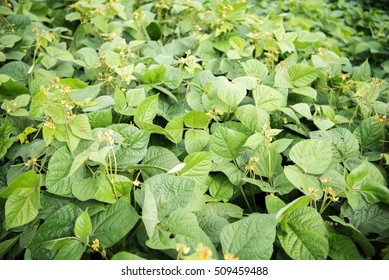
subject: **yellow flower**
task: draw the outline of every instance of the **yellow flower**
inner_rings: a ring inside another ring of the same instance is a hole
[[[94,240],[93,241],[91,247],[93,251],[94,251],[98,252],[99,250],[99,245],[100,247],[99,240],[100,239],[96,239]]]
[[[178,253],[188,254],[190,250],[190,249],[191,248],[186,245],[181,243],[177,243],[176,245],[176,249]]]
[[[227,260],[239,260],[239,258],[237,257],[235,257],[235,255],[231,253],[227,253],[224,255],[224,259]]]
[[[201,243],[197,245],[196,252],[197,258],[200,260],[206,260],[211,259],[213,254],[212,250],[208,247]]]

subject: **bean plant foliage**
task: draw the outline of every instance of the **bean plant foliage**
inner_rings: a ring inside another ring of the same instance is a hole
[[[78,1],[6,0],[0,7],[0,215],[0,259],[293,259],[298,260],[389,259],[388,125],[389,101],[388,15],[370,1],[363,6],[356,2],[315,0],[310,1],[180,0],[82,0]]]

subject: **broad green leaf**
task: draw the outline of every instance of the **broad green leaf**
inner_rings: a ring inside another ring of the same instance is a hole
[[[260,82],[264,80],[267,76],[268,74],[268,70],[265,64],[264,65],[261,61],[253,59],[250,59],[242,63],[242,65],[246,74],[253,77],[257,78],[259,81]]]
[[[278,153],[272,149],[268,149],[267,146],[261,143],[257,147],[252,153],[252,157],[256,158],[257,162],[253,165],[254,167],[254,172],[259,175],[264,176],[270,179],[275,176],[282,172],[282,165],[281,167],[282,160],[282,156]]]
[[[211,152],[196,152],[188,155],[184,160],[185,166],[182,170],[177,173],[180,175],[189,178],[194,181],[200,183],[204,183],[207,178],[209,172],[210,172],[212,156]]]
[[[55,253],[45,248],[44,243],[55,240],[73,236],[74,232],[74,226],[76,220],[82,212],[80,208],[73,204],[67,204],[56,211],[48,218],[38,230],[31,241],[28,247],[32,254],[34,258],[42,260],[47,259],[54,259]]]
[[[221,240],[221,244],[224,254],[231,253],[240,259],[245,260],[249,260],[270,259],[273,252],[273,245],[276,235],[276,221],[274,215],[264,214],[252,214],[252,215],[224,227],[220,234]]]
[[[38,211],[41,207],[40,200],[40,177],[32,171],[29,171],[21,175],[17,178],[7,187],[0,193],[0,197],[7,198],[5,205],[5,223],[7,230],[24,225],[32,221],[38,215]]]
[[[92,225],[90,217],[87,210],[86,210],[77,218],[75,223],[74,232],[75,236],[82,240],[83,242],[88,243],[89,239],[89,235],[91,234],[92,230]]]
[[[147,70],[146,72],[142,77],[142,82],[146,84],[153,85],[159,84],[163,82],[165,76],[166,70],[165,66],[162,64],[158,66]]]
[[[328,235],[329,247],[329,257],[334,260],[361,260],[362,258],[358,250],[358,249],[352,240],[348,237],[344,235],[341,235],[332,233]]]
[[[232,108],[237,108],[240,103],[246,95],[246,88],[240,85],[236,85],[230,82],[226,77],[222,76],[217,78],[212,82],[212,86],[208,95],[211,100],[215,98],[216,96],[222,101]],[[215,92],[213,93],[210,92]]]
[[[55,255],[54,260],[79,260],[84,252],[86,248],[87,247],[80,242],[80,241],[72,239],[68,239],[67,241],[63,243],[57,254]]]
[[[198,223],[201,228],[206,234],[210,239],[215,246],[219,245],[220,243],[220,235],[221,231],[225,226],[229,224],[229,222],[224,218],[212,213],[210,213],[206,211],[199,211],[195,213],[197,217]]]
[[[220,163],[216,164],[211,168],[211,172],[215,172],[219,171],[225,174],[228,178],[230,182],[236,186],[240,186],[241,182],[242,184],[243,173],[236,165],[231,162],[226,162],[224,163]]]
[[[4,35],[0,37],[0,44],[4,46],[2,47],[8,48],[12,48],[15,44],[16,43],[22,39],[22,37],[21,36],[13,35]]]
[[[14,142],[14,140],[9,136],[11,135],[13,131],[13,127],[10,121],[8,120],[6,120],[0,127],[0,159],[4,157],[4,156],[7,152],[7,150],[11,147]]]
[[[312,98],[316,100],[317,96],[317,90],[311,87],[298,87],[300,88],[295,88],[291,91],[300,95],[306,96]]]
[[[243,209],[241,208],[237,205],[231,203],[215,202],[210,202],[205,205],[204,211],[206,211],[210,213],[226,219],[232,218],[237,219],[242,219],[243,217]]]
[[[364,199],[361,199],[356,209],[352,209],[348,203],[343,203],[341,210],[341,217],[346,218],[360,231],[367,236],[370,233],[384,234],[385,232],[389,230],[389,225],[387,222],[389,218],[389,206],[382,203],[371,204],[366,202]]]
[[[150,238],[153,236],[157,226],[159,222],[158,217],[158,212],[156,199],[152,190],[150,187],[143,187],[144,189],[144,200],[142,210],[142,220],[146,230],[148,237]]]
[[[212,250],[213,256],[216,257],[216,251],[210,239],[199,226],[196,216],[190,211],[183,209],[178,209],[171,213],[171,215],[166,220],[162,221],[160,225],[152,238],[147,241],[146,245],[153,249],[170,250],[165,252],[173,257],[175,257],[177,253],[175,249],[177,243],[185,244],[193,250],[201,243],[208,247]]]
[[[328,168],[331,163],[332,159],[332,155],[331,146],[329,142],[323,140],[313,139],[304,140],[294,145],[291,149],[289,155],[291,160],[303,169],[304,173],[317,174],[322,174]]]
[[[259,85],[258,87],[253,90],[253,97],[255,101],[256,106],[268,112],[272,112],[280,109],[286,106],[286,97],[282,93],[275,89],[265,85]]]
[[[106,206],[105,210],[98,213],[91,218],[93,227],[92,233],[90,237],[90,240],[99,239],[101,247],[111,247],[123,238],[134,227],[138,220],[139,216],[136,211],[131,205],[130,203],[122,201],[118,201],[114,204]]]
[[[219,173],[215,175],[210,175],[205,183],[209,188],[209,192],[211,196],[219,201],[228,202],[231,198],[233,194],[235,186],[231,183],[225,175],[221,173]]]
[[[381,140],[383,136],[383,129],[382,125],[378,123],[374,120],[371,118],[367,119],[364,119],[360,124],[354,131],[353,134],[357,137],[358,141],[362,147],[377,149],[381,147],[382,145]]]
[[[255,88],[258,84],[258,83],[255,78],[248,76],[241,76],[243,77],[239,77],[232,80],[232,83],[236,85],[244,87],[247,90],[251,90]]]
[[[93,112],[91,112],[87,114],[90,125],[92,129],[100,127],[101,128],[107,127],[108,126],[112,124],[112,110],[110,109],[104,109]]]
[[[127,252],[121,251],[123,252],[116,253],[116,254],[112,256],[111,260],[145,260],[145,259],[138,256],[138,255]]]
[[[116,124],[108,127],[118,134],[123,137],[123,140],[119,146],[115,153],[116,157],[117,167],[120,168],[127,168],[131,165],[135,164],[139,162],[143,159],[146,154],[149,141],[150,134],[133,126],[126,124]]]
[[[270,117],[268,113],[263,109],[262,109],[250,104],[241,106],[236,110],[235,115],[238,120],[247,127],[253,132],[262,132],[264,125],[270,123]]]
[[[210,117],[204,113],[193,110],[192,110],[186,114],[183,119],[184,122],[187,127],[194,128],[206,128],[208,125],[210,121]]]
[[[357,69],[353,74],[352,76],[353,80],[360,81],[367,81],[369,80],[371,76],[371,72],[370,65],[368,61],[369,60],[365,60]]]
[[[140,167],[141,167],[142,173],[148,177],[154,176],[159,173],[166,172],[171,169],[175,166],[179,164],[180,162],[174,154],[169,150],[165,148],[156,146],[149,147]],[[131,168],[139,169],[135,165]]]
[[[302,196],[298,198],[289,203],[284,207],[279,210],[276,216],[277,222],[278,223],[280,223],[284,218],[297,209],[302,207],[306,207],[310,201],[310,197],[306,196]]]
[[[381,201],[389,204],[389,191],[386,185],[385,179],[379,170],[373,164],[366,161],[363,161],[361,165],[351,171],[351,173],[346,177],[346,182],[349,187],[346,194],[350,201],[350,196],[353,196],[355,198],[349,202],[351,207],[355,210],[358,205],[360,196],[363,196],[366,201],[370,203],[375,203]]]
[[[329,216],[334,222],[338,223],[344,227],[346,236],[348,236],[355,240],[363,250],[366,257],[370,257],[374,255],[375,253],[375,249],[374,247],[366,237],[357,229],[351,223],[347,223],[342,219],[336,216]]]
[[[72,193],[78,200],[85,201],[93,199],[103,202],[108,203],[115,203],[116,201],[115,196],[113,192],[111,183],[108,179],[104,173],[103,173],[98,176],[94,177],[90,177],[83,179],[72,185]]]
[[[153,95],[144,99],[135,112],[134,121],[141,128],[143,123],[150,123],[150,125],[156,116],[158,108],[158,95]]]
[[[295,64],[288,68],[288,73],[292,83],[294,87],[302,87],[309,86],[317,77],[317,70],[311,66],[303,64]]]
[[[299,260],[324,260],[327,258],[329,251],[329,244],[327,238],[328,233],[325,224],[320,215],[315,209],[307,207],[303,207],[295,210],[283,218],[280,224],[279,232],[277,230],[277,235],[284,250],[292,259]]]
[[[275,214],[279,212],[282,208],[286,206],[285,202],[283,201],[278,197],[273,194],[272,194],[265,196],[265,201],[267,212],[270,214]]]
[[[183,133],[183,119],[181,116],[177,116],[168,122],[165,128],[165,130],[168,134],[166,135],[170,141],[171,141],[176,144],[180,142],[181,142]]]
[[[0,245],[0,258],[4,258],[3,257],[7,252],[11,250],[12,247],[16,244],[20,237],[20,235],[18,235],[14,237],[1,242]]]
[[[48,165],[48,169],[46,179],[46,187],[48,192],[59,195],[67,196],[71,195],[72,185],[78,182],[83,177],[84,173],[84,168],[82,167],[76,170],[70,178],[68,175],[71,169],[74,159],[73,155],[71,154],[69,150],[66,146],[61,146],[52,156],[50,160]]]
[[[311,120],[313,118],[310,107],[307,103],[298,103],[291,106],[295,111],[306,118],[306,119]]]
[[[211,137],[210,144],[210,150],[217,155],[223,157],[227,159],[231,159],[235,158],[238,154],[244,150],[243,144],[248,140],[246,135],[240,132],[227,128],[220,125],[216,127],[216,128]]]
[[[149,188],[153,194],[155,199],[158,211],[158,220],[162,221],[174,211],[180,208],[184,208],[191,211],[201,210],[204,206],[204,201],[201,189],[197,186],[195,182],[188,178],[166,174],[158,174],[144,181],[141,189]]]
[[[272,148],[275,152],[280,153],[284,152],[290,145],[293,141],[292,139],[281,138],[281,139],[276,140],[272,142],[271,143],[271,150]]]
[[[323,193],[319,180],[315,177],[302,172],[300,170],[298,167],[289,165],[284,167],[284,173],[286,177],[293,185],[307,196],[315,196],[317,200],[318,199],[322,198]]]
[[[185,140],[185,148],[188,153],[200,152],[201,151],[207,146],[209,142],[210,136],[208,132],[204,130],[203,130],[190,129],[185,132],[184,142]]]

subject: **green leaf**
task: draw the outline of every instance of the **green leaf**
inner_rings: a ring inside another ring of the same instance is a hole
[[[348,237],[344,235],[341,235],[332,233],[328,235],[329,247],[329,257],[334,260],[362,260],[362,258],[358,250],[358,249],[352,240]]]
[[[289,155],[291,160],[301,167],[305,173],[316,174],[322,174],[328,168],[331,163],[332,159],[332,155],[331,146],[329,142],[322,140],[314,139],[310,139],[301,141],[293,146],[290,151]]]
[[[210,144],[210,150],[217,155],[218,155],[227,159],[231,159],[235,158],[238,154],[244,150],[243,144],[248,140],[246,135],[240,132],[218,125],[213,133],[211,137]]]
[[[200,152],[201,151],[208,145],[210,137],[209,133],[207,131],[201,130],[190,129],[185,132],[184,142],[185,140],[185,148],[188,153]]]
[[[142,186],[142,190],[149,188],[153,194],[155,199],[158,211],[158,220],[162,221],[177,209],[182,208],[192,211],[200,210],[204,207],[204,202],[202,192],[195,182],[188,178],[176,176],[168,174],[158,174],[144,181]],[[145,197],[146,201],[149,198]]]
[[[323,193],[320,182],[319,181],[316,177],[301,172],[299,168],[295,166],[290,166],[290,165],[284,167],[284,173],[288,180],[298,189],[306,195],[308,196],[312,196],[313,194],[311,190],[315,191],[315,195],[318,199],[322,197]]]
[[[41,207],[40,200],[40,177],[32,171],[28,171],[17,178],[7,187],[0,193],[0,197],[7,198],[5,205],[5,223],[7,230],[13,228],[24,225],[32,221],[38,215],[38,211]]]
[[[28,248],[31,252],[34,258],[43,260],[46,259],[53,259],[56,252],[51,252],[43,246],[47,242],[55,240],[73,236],[74,232],[74,225],[76,220],[82,212],[80,208],[73,204],[68,204],[60,208],[51,215],[40,227],[29,244]]]
[[[90,217],[87,210],[86,210],[77,218],[75,223],[74,232],[75,236],[85,243],[89,243],[89,235],[91,234],[92,230],[92,225]]]
[[[144,99],[135,112],[134,121],[138,126],[142,128],[142,123],[147,123],[151,124],[154,119],[156,116],[158,108],[158,95],[153,95]]]
[[[172,213],[166,220],[162,221],[160,225],[152,238],[147,241],[146,245],[153,249],[170,250],[165,252],[173,257],[175,257],[177,253],[175,249],[177,243],[184,244],[191,248],[196,248],[198,244],[202,243],[213,251],[213,256],[216,256],[216,251],[210,239],[199,226],[195,214],[185,209],[178,209]]]
[[[167,136],[169,140],[176,144],[180,142],[181,142],[183,133],[183,119],[181,116],[177,116],[168,122],[165,128],[165,130],[167,133],[166,137]]]
[[[380,235],[385,234],[385,232],[389,230],[389,225],[387,222],[389,218],[389,206],[382,203],[371,204],[366,202],[364,199],[361,199],[356,209],[352,209],[348,203],[343,203],[341,210],[341,217],[346,218],[360,231],[365,235],[367,235],[370,233],[376,233]]]
[[[389,204],[389,191],[386,186],[386,182],[385,179],[379,170],[372,164],[364,160],[357,168],[353,169],[351,173],[346,177],[346,182],[349,187],[346,194],[349,199],[351,195],[355,196],[353,200],[349,201],[349,202],[353,209],[357,208],[359,202],[360,196],[363,196],[367,202],[371,203],[375,203],[381,201]]]
[[[276,221],[274,215],[264,214],[251,214],[250,216],[226,226],[222,230],[220,235],[223,254],[230,253],[243,260],[258,260],[262,259],[267,260],[272,256],[273,250],[273,244],[275,240],[276,232]]]
[[[165,66],[162,64],[158,66],[147,70],[145,74],[142,77],[142,82],[149,85],[154,85],[159,84],[163,82],[165,76],[166,70]]]
[[[368,148],[379,149],[382,145],[381,140],[383,136],[383,129],[382,125],[381,125],[371,118],[367,119],[365,119],[360,123],[359,127],[356,128],[353,133],[357,138],[361,146]]]
[[[174,167],[180,163],[176,156],[169,150],[165,148],[156,146],[152,146],[148,148],[148,149],[141,166],[142,174],[147,175],[145,176],[151,177],[162,172],[166,172]],[[138,168],[136,165],[134,168]]]
[[[265,85],[259,85],[258,87],[253,90],[253,97],[255,101],[256,106],[268,112],[272,112],[280,109],[286,106],[286,97],[282,93],[277,90]]]
[[[16,244],[20,237],[20,235],[18,235],[14,237],[1,242],[0,245],[0,258],[4,258],[3,257],[7,252],[11,250],[12,247]]]
[[[227,219],[231,218],[238,219],[242,219],[243,217],[243,209],[238,206],[234,204],[229,203],[217,202],[210,202],[209,204],[208,202],[203,210],[223,218]]]
[[[118,134],[123,137],[123,140],[119,146],[115,153],[118,168],[127,168],[131,165],[135,164],[141,161],[145,156],[147,152],[147,148],[149,141],[150,134],[133,126],[126,124],[116,124],[108,127]]]
[[[265,196],[265,200],[266,208],[269,214],[275,214],[279,212],[282,208],[286,206],[285,202],[283,201],[278,197],[272,194]]]
[[[4,35],[0,37],[0,44],[4,46],[2,47],[8,48],[12,48],[15,44],[16,43],[22,39],[22,37],[21,36],[13,35]]]
[[[226,77],[222,76],[217,78],[212,82],[212,86],[209,93],[208,92],[208,97],[213,100],[213,94],[210,92],[215,92],[217,96],[222,101],[232,108],[237,108],[240,103],[246,95],[246,88],[242,86],[234,84],[227,79]]]
[[[84,252],[86,248],[87,247],[78,241],[79,240],[67,239],[62,245],[58,252],[55,256],[54,260],[79,260]]]
[[[268,113],[263,109],[262,109],[250,104],[241,106],[236,110],[235,115],[238,120],[247,127],[253,132],[262,132],[264,125],[270,123],[270,117]]]
[[[370,66],[368,60],[365,60],[357,69],[353,74],[352,77],[353,80],[360,81],[369,81],[369,80],[371,76],[371,71]]]
[[[365,254],[366,257],[370,257],[374,255],[375,255],[375,251],[374,247],[364,235],[350,223],[347,223],[342,219],[336,216],[329,216],[334,222],[338,223],[344,227],[346,236],[348,236],[357,241],[359,245],[363,250]]]
[[[199,211],[195,213],[197,217],[198,223],[201,228],[206,234],[210,239],[215,246],[218,246],[220,243],[220,235],[221,231],[225,226],[229,224],[229,222],[224,218],[212,213],[210,213],[206,211]]]
[[[292,82],[293,86],[298,87],[303,87],[308,86],[316,79],[317,75],[317,70],[313,67],[308,65],[302,64],[295,64],[288,68],[288,73]]]
[[[47,191],[54,194],[67,196],[71,195],[71,191],[72,185],[77,183],[83,177],[84,173],[84,168],[80,168],[75,171],[71,177],[67,176],[70,172],[74,159],[73,155],[71,154],[69,150],[66,146],[63,146],[53,153],[48,165],[48,169],[46,179],[46,185]]]
[[[184,160],[185,166],[182,170],[177,173],[180,175],[189,178],[199,183],[204,183],[207,178],[209,172],[211,167],[212,154],[208,152],[196,152],[188,155]]]
[[[127,252],[121,251],[123,252],[116,253],[116,254],[112,256],[111,260],[145,260],[145,259],[140,257],[137,255]]]
[[[204,113],[193,110],[191,110],[184,116],[183,120],[186,126],[192,128],[206,128],[208,125],[210,121],[210,117]]]
[[[320,215],[315,209],[307,207],[303,207],[295,210],[283,218],[280,224],[280,230],[276,233],[285,252],[293,259],[302,260],[324,260],[327,258],[329,251],[329,244],[327,238],[328,233],[325,224]]]
[[[0,159],[4,157],[4,156],[15,141],[11,138],[10,137],[13,131],[13,127],[10,121],[8,120],[6,120],[0,127]]]
[[[209,192],[212,197],[219,201],[228,202],[231,198],[233,194],[235,186],[231,183],[230,183],[228,179],[224,174],[220,173],[217,173],[219,174],[209,176],[205,184],[209,187]]]
[[[105,210],[98,213],[91,218],[93,227],[92,233],[90,237],[90,240],[99,239],[101,247],[110,247],[114,245],[124,237],[134,227],[138,220],[139,216],[136,211],[131,205],[130,203],[122,201],[118,201],[114,204],[106,206]]]
[[[317,90],[311,87],[298,87],[300,88],[295,88],[291,91],[300,95],[301,95],[309,97],[315,100],[316,100],[317,96]]]
[[[158,215],[157,202],[153,192],[151,188],[149,187],[143,187],[144,189],[144,200],[142,210],[142,220],[146,230],[148,237],[150,238],[153,236],[157,226],[160,221],[158,219]]]
[[[264,65],[261,61],[254,59],[250,59],[242,63],[242,65],[246,74],[253,77],[257,78],[259,82],[265,80],[268,74],[268,70],[265,64]]]
[[[75,115],[73,119],[69,125],[70,129],[74,135],[82,139],[92,139],[92,133],[87,115],[85,114],[81,114],[79,115]]]

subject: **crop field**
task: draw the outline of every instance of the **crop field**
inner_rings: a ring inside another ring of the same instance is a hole
[[[389,9],[385,1],[303,0],[273,1],[233,0],[59,0],[0,0],[0,260],[138,260],[376,260],[389,259]]]

